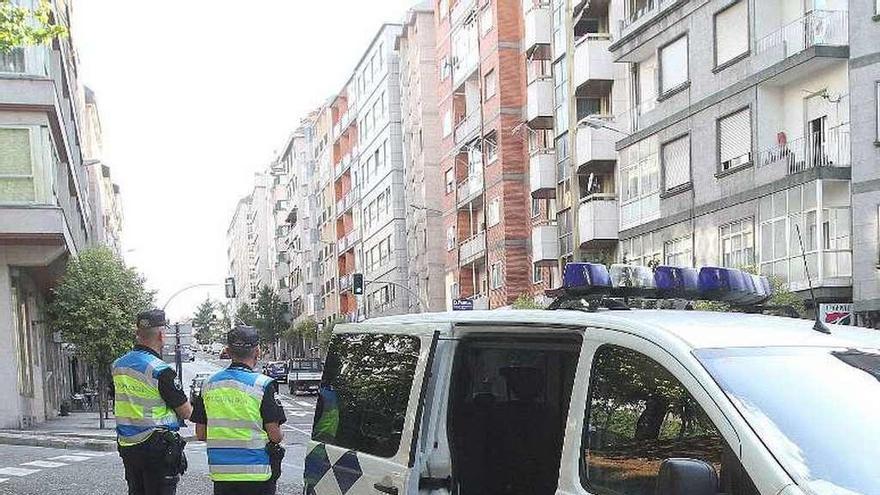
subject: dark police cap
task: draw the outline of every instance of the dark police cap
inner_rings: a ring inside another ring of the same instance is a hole
[[[167,324],[166,316],[164,311],[159,309],[153,309],[139,313],[137,317],[137,329],[145,329],[164,326]]]
[[[230,347],[243,348],[256,348],[259,342],[259,337],[256,328],[249,326],[237,326],[230,331],[227,336],[227,343]]]

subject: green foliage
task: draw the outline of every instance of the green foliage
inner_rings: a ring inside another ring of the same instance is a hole
[[[286,311],[282,302],[279,296],[274,290],[269,287],[262,287],[259,292],[257,300],[254,309],[255,314],[254,325],[258,330],[260,334],[261,340],[264,344],[275,345],[279,340],[282,333],[288,326],[286,319]]]
[[[316,321],[312,318],[305,318],[285,330],[282,338],[289,343],[292,343],[313,340],[317,338],[318,334],[318,326]]]
[[[144,280],[135,270],[126,266],[122,260],[105,247],[96,247],[81,252],[79,258],[71,260],[60,283],[53,291],[53,296],[49,308],[49,316],[52,327],[62,332],[65,341],[74,345],[77,355],[84,360],[101,368],[106,368],[117,357],[130,349],[134,340],[134,321],[137,314],[153,305],[153,294],[145,289]]]
[[[243,304],[237,308],[235,315],[235,325],[239,325],[244,324],[244,325],[253,326],[257,318],[255,312],[253,308],[250,304]]]
[[[13,4],[11,0],[0,0],[0,53],[7,53],[18,47],[48,43],[55,38],[68,35],[65,27],[52,23],[52,15],[51,6],[48,0],[41,0],[37,7],[33,10]]]
[[[523,310],[527,310],[544,309],[544,307],[536,301],[533,297],[528,294],[524,293],[517,297],[517,298],[512,305],[513,309]]]
[[[323,328],[318,334],[318,344],[322,355],[326,355],[331,341],[333,331],[337,323],[341,323],[345,321],[345,319],[341,317],[333,317]]]
[[[205,344],[215,341],[224,328],[227,329],[230,327],[222,327],[222,322],[216,317],[216,311],[222,307],[222,305],[213,301],[209,297],[198,306],[192,322],[196,340],[200,343]]]

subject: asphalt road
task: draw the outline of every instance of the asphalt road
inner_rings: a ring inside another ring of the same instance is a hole
[[[115,495],[127,493],[121,460],[116,453],[94,452],[84,452],[50,448],[0,445],[0,494],[41,495],[51,493],[85,495],[111,494]],[[312,425],[315,398],[308,396],[292,396],[281,392],[280,397],[289,421],[284,425],[286,453],[278,493],[300,493],[302,484],[303,460]],[[192,441],[186,448],[190,469],[182,478],[177,493],[199,495],[212,493],[212,485],[209,479],[205,443]],[[190,379],[198,372],[215,372],[228,365],[228,361],[213,360],[209,357],[202,357],[191,363],[184,363],[184,389],[188,392]],[[282,392],[286,392],[286,387],[282,386]]]

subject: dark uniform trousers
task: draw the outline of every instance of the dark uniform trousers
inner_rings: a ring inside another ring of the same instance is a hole
[[[267,481],[265,482],[214,482],[214,495],[276,495],[276,481]]]
[[[162,447],[160,435],[153,434],[145,441],[137,445],[128,447],[119,447],[119,452],[123,462],[129,495],[175,495],[179,478],[178,473],[170,474],[169,462],[165,457],[165,453]]]

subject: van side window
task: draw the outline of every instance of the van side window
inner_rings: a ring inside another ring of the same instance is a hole
[[[336,334],[331,341],[318,398],[312,435],[313,440],[364,453],[387,458],[392,457],[398,452],[412,386],[419,356],[420,340],[414,336],[382,334]]]
[[[720,494],[749,495],[758,493],[733,453],[707,415],[681,383],[668,371],[647,356],[618,346],[606,345],[598,350],[594,359],[581,463],[582,478],[586,487],[600,494],[655,495],[659,467],[666,458],[688,458],[708,462],[714,466],[721,479]]]

